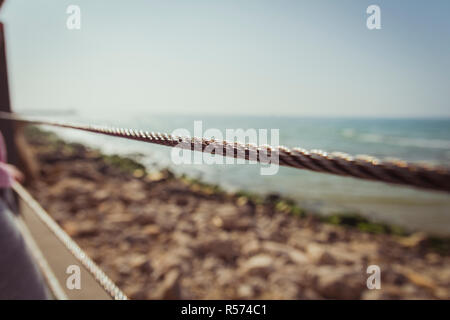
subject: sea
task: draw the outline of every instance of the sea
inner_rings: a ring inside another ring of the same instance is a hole
[[[151,170],[169,168],[177,174],[201,179],[206,182],[217,184],[227,191],[247,191],[262,194],[274,193],[290,197],[312,212],[323,215],[344,212],[356,212],[375,221],[398,225],[412,231],[419,231],[444,236],[450,235],[450,194],[446,193],[337,176],[283,167],[274,175],[261,175],[260,164],[175,164],[171,156],[172,148],[71,130],[50,128],[68,140],[83,143],[111,154],[134,155]],[[54,114],[46,116],[45,119],[90,124],[98,124],[160,132],[172,133],[177,129],[184,129],[194,135],[194,121],[202,121],[203,131],[211,128],[218,129],[225,135],[226,129],[267,129],[269,133],[267,143],[271,144],[270,129],[279,129],[279,145],[329,152],[339,151],[354,155],[368,155],[383,159],[394,158],[416,163],[427,163],[450,166],[450,119],[323,118],[290,116],[275,117],[269,116],[191,115],[169,115],[132,113],[118,116],[113,113],[106,115]]]

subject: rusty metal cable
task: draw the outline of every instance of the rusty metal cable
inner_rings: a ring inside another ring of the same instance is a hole
[[[52,126],[79,130],[167,146],[230,156],[235,158],[252,159],[262,163],[269,163],[274,159],[278,159],[278,165],[349,177],[415,187],[440,191],[450,192],[450,168],[425,164],[414,164],[399,160],[389,160],[383,161],[373,157],[365,155],[353,156],[340,152],[329,153],[318,150],[307,150],[299,148],[289,148],[281,146],[259,146],[237,142],[220,141],[195,137],[186,137],[174,136],[164,133],[158,133],[132,129],[92,125],[83,125],[27,118],[10,113],[0,112],[0,118],[32,124]]]
[[[72,239],[51,217],[27,191],[18,183],[14,183],[13,188],[14,190],[26,204],[47,227],[79,262],[92,274],[95,279],[114,300],[127,300],[127,296],[122,292],[106,274],[100,269],[96,263],[92,261],[89,257]]]

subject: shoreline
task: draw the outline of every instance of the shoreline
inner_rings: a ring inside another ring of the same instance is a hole
[[[367,218],[361,211],[361,207],[382,208],[383,204],[374,203],[365,201],[355,203],[354,199],[351,199],[351,206],[346,205],[346,201],[342,199],[338,200],[308,199],[304,198],[300,201],[295,200],[294,196],[285,195],[275,192],[261,192],[251,191],[239,188],[227,188],[215,183],[202,180],[197,174],[189,175],[183,173],[176,173],[168,167],[162,166],[152,162],[156,169],[149,170],[149,164],[145,164],[140,161],[147,155],[137,152],[130,152],[123,154],[104,152],[94,146],[90,146],[78,141],[69,142],[62,138],[52,130],[49,131],[41,129],[35,126],[30,126],[26,133],[29,139],[31,135],[35,135],[40,138],[43,135],[54,143],[56,142],[66,146],[74,146],[83,148],[98,153],[104,159],[107,164],[121,168],[138,178],[141,178],[146,175],[153,175],[157,176],[160,172],[166,172],[171,178],[178,179],[186,183],[197,184],[207,188],[231,195],[242,195],[262,203],[267,199],[278,199],[277,201],[287,203],[296,210],[300,210],[313,216],[326,223],[330,220],[335,222],[337,217],[342,217],[342,226],[359,227],[352,224],[346,225],[345,221],[347,216],[356,218],[363,223],[373,225],[373,230],[385,230],[377,233],[391,233],[404,236],[416,233],[426,233],[429,237],[449,242],[448,248],[450,252],[450,235],[420,230],[388,222],[379,217],[371,218]],[[424,207],[423,201],[419,203]],[[391,206],[398,203],[390,203]],[[362,230],[367,230],[367,228],[362,228]],[[137,169],[136,173],[132,172]],[[400,200],[399,204],[403,204]]]
[[[397,226],[372,222],[353,212],[342,212],[327,216],[317,216],[298,206],[294,200],[274,194],[263,196],[243,191],[232,193],[223,191],[220,187],[185,176],[177,177],[169,170],[148,172],[145,166],[133,159],[116,155],[106,155],[77,143],[66,143],[55,134],[33,127],[28,127],[27,137],[40,162],[43,179],[31,186],[31,192],[56,220],[132,298],[256,298],[291,298],[407,298],[412,293],[403,288],[415,287],[413,292],[424,298],[450,298],[449,283],[446,274],[438,275],[450,265],[450,238],[427,236],[421,233],[409,233]],[[400,286],[389,280],[386,286],[391,289],[383,292],[365,289],[363,269],[371,262],[383,264]],[[205,285],[218,276],[216,268],[229,275],[218,282],[219,291]],[[261,277],[273,277],[268,287],[261,282]],[[132,256],[123,260],[113,249]],[[146,278],[145,283],[135,284],[138,275]],[[285,283],[283,274],[296,280],[289,284]],[[204,280],[200,278],[194,267],[206,274]],[[108,240],[114,242],[119,238],[124,242],[107,245]],[[331,290],[338,284],[343,285],[344,290]],[[432,261],[433,268],[426,268],[426,262]],[[186,259],[192,260],[189,267],[184,266]],[[350,273],[355,278],[345,284]],[[421,285],[417,277],[427,279]],[[337,276],[331,267],[338,269]],[[152,253],[147,252],[150,244]]]
[[[93,140],[91,134],[72,132],[64,129],[58,130],[48,129],[70,142],[80,143],[106,154],[117,154],[125,158],[131,155],[133,159],[143,164],[150,170],[161,170],[167,168],[180,178],[183,174],[200,179],[209,184],[218,185],[225,190],[232,193],[244,190],[262,196],[273,193],[277,193],[284,197],[295,199],[298,205],[310,211],[322,215],[332,214],[351,211],[371,220],[400,226],[411,233],[420,231],[440,237],[450,237],[450,217],[449,213],[450,199],[446,193],[432,191],[343,177],[281,167],[278,174],[270,178],[259,176],[257,166],[248,165],[234,166],[185,165],[175,166],[170,160],[171,148],[151,145],[143,145],[138,142],[119,141],[115,142],[108,137],[98,137]]]

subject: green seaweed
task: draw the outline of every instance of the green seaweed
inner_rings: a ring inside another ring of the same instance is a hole
[[[390,234],[395,235],[404,236],[409,234],[402,228],[398,226],[393,225],[389,225],[384,223],[375,222],[368,219],[356,212],[339,212],[333,214],[321,217],[320,219],[322,222],[329,223],[335,225],[339,225],[347,227],[355,228],[361,231],[377,234]]]
[[[131,158],[122,156],[116,154],[108,155],[102,154],[101,159],[107,164],[120,169],[124,171],[125,172],[131,173],[133,174],[138,170],[142,172],[142,176],[146,175],[147,171],[145,166],[142,164]]]
[[[442,255],[449,255],[450,253],[450,237],[441,237],[431,236],[427,238],[428,246],[432,249],[438,253]]]

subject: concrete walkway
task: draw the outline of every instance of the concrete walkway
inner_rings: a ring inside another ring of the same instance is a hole
[[[30,242],[29,246],[33,254],[41,266],[43,264],[49,267],[51,273],[50,277],[57,289],[61,291],[56,298],[63,298],[79,300],[110,300],[111,298],[96,281],[92,275],[79,263],[65,247],[39,219],[25,203],[21,202],[20,205],[22,215],[20,220],[24,222],[21,228],[25,228],[24,232],[26,240]],[[71,274],[66,273],[67,268],[72,265],[76,265],[80,267],[81,273],[81,289],[68,289],[66,285],[66,281]]]

